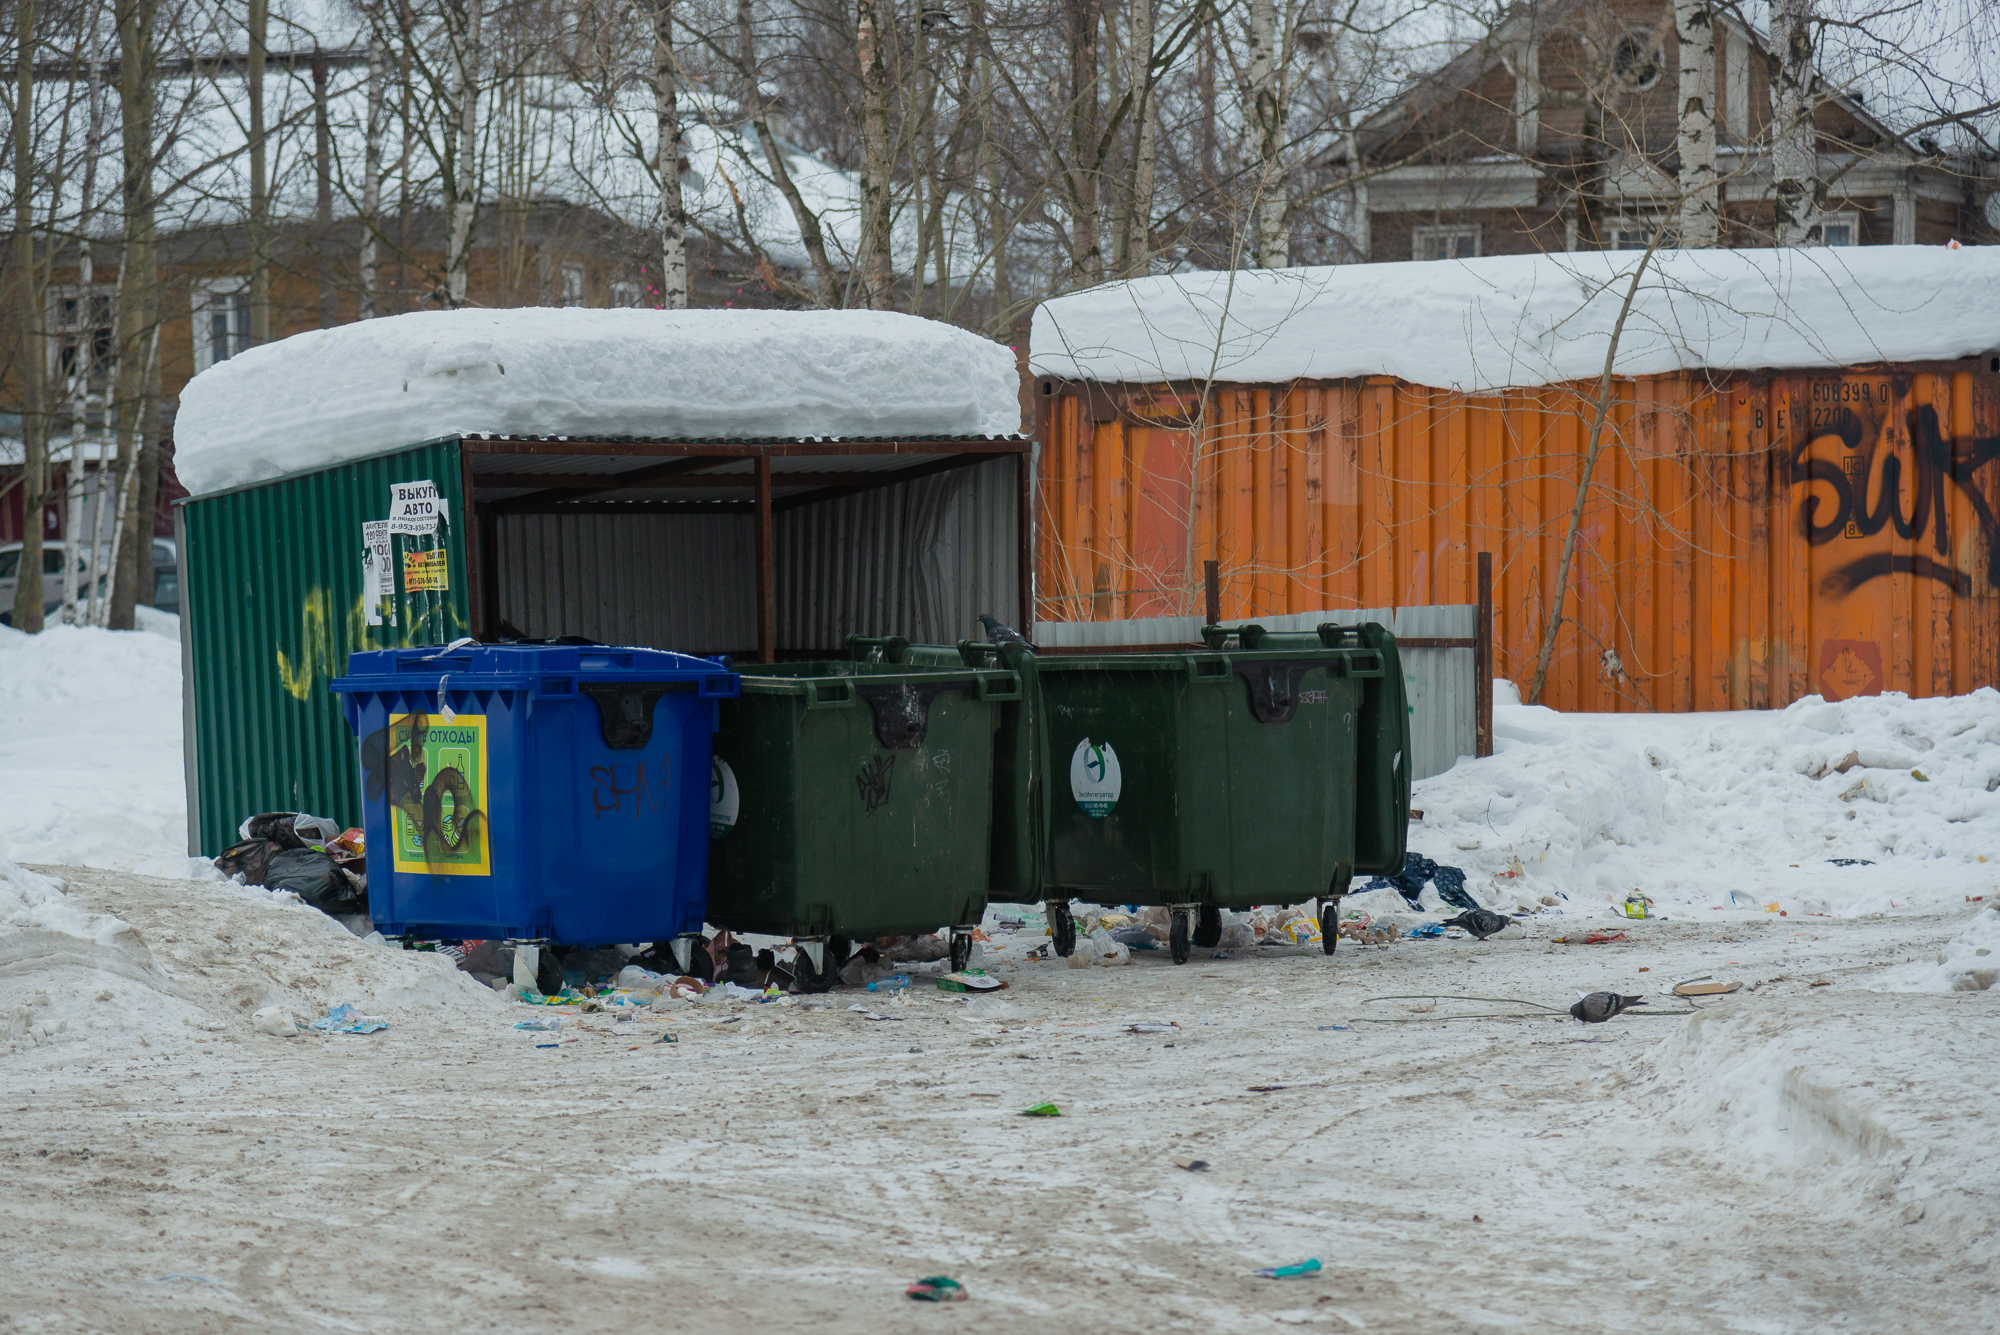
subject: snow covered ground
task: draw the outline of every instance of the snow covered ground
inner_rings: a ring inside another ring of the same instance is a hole
[[[1417,849],[1464,867],[1483,902],[1533,908],[1518,938],[1201,952],[1183,969],[1148,951],[1113,969],[1032,960],[1038,929],[995,933],[985,965],[1009,987],[997,997],[870,993],[595,1014],[509,1003],[438,957],[361,939],[290,897],[183,873],[177,644],[167,633],[0,632],[0,859],[0,1226],[13,1241],[0,1307],[22,1329],[543,1331],[558,1324],[884,1333],[937,1326],[1096,1331],[1934,1332],[1990,1325],[2000,1172],[1991,1153],[2000,914],[1992,906],[2000,694],[1916,703],[1887,696],[1757,715],[1593,718],[1502,706],[1497,753],[1420,785]],[[1590,1028],[1562,1014],[1580,989],[1645,996],[1651,1004]],[[918,1308],[902,1287],[942,1272],[973,1293],[963,1310]],[[323,1036],[304,1026],[342,1003],[388,1022],[380,1034]],[[1672,981],[1708,975],[1742,990],[1690,1003],[1666,995]],[[1317,1279],[1272,1283],[1248,1271],[1313,1256],[1327,1267]],[[1633,887],[1655,900],[1652,919],[1613,918]],[[1349,904],[1410,919],[1388,891]],[[306,1032],[269,1034],[274,1007]],[[1048,1099],[1061,1119],[1017,1115]]]
[[[0,626],[0,859],[135,869],[165,876],[201,871],[187,857],[178,617],[141,608],[144,630],[130,633],[56,625],[35,636]]]

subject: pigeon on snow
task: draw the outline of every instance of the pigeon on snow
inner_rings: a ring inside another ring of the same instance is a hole
[[[1445,920],[1442,925],[1448,927],[1460,927],[1482,941],[1512,925],[1512,918],[1491,910],[1480,908],[1464,911],[1454,918]]]
[[[1032,652],[1036,651],[1036,647],[1019,632],[1010,626],[999,621],[990,614],[982,612],[977,617],[985,629],[989,642],[996,644],[1005,643],[1018,643]]]
[[[1648,1004],[1646,998],[1639,996],[1624,996],[1609,992],[1595,992],[1580,995],[1580,1000],[1571,1007],[1569,1012],[1572,1017],[1587,1023],[1600,1023],[1606,1021],[1630,1006]]]

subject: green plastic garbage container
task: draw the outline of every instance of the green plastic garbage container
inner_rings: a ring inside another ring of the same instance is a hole
[[[1017,675],[1004,667],[915,667],[884,662],[836,661],[755,666],[742,677],[742,696],[723,702],[712,767],[708,919],[718,929],[792,936],[800,946],[797,981],[801,990],[824,990],[836,977],[850,941],[952,928],[953,967],[963,967],[987,901],[997,710],[1020,697]]]
[[[1315,633],[1273,634],[1256,625],[1207,628],[1208,650],[1179,653],[1032,654],[1017,646],[960,646],[968,660],[989,650],[1021,676],[1023,700],[1012,723],[1033,755],[1031,782],[1018,773],[996,798],[994,847],[1021,853],[991,887],[994,899],[1045,900],[1058,953],[1074,950],[1069,899],[1170,908],[1172,958],[1185,963],[1192,945],[1212,946],[1220,935],[1220,910],[1318,897],[1324,950],[1332,954],[1337,937],[1337,905],[1355,874],[1400,871],[1407,839],[1409,724],[1395,639],[1377,623],[1347,627],[1328,622]]]

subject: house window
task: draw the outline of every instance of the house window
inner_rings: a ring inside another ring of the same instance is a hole
[[[1616,218],[1607,221],[1605,225],[1606,250],[1646,250],[1665,226],[1661,219]],[[1671,235],[1662,239],[1662,245],[1671,244]]]
[[[198,374],[215,364],[235,356],[249,346],[250,324],[250,293],[247,279],[229,278],[197,283],[191,291],[194,371]]]
[[[609,284],[609,293],[612,306],[619,308],[635,308],[640,305],[641,287],[636,281],[615,281]]]
[[[1412,228],[1412,258],[1418,260],[1459,259],[1476,257],[1479,253],[1479,228],[1475,225],[1460,226],[1427,226]]]
[[[1658,84],[1662,76],[1660,52],[1650,31],[1642,28],[1629,29],[1614,50],[1612,57],[1612,74],[1617,83],[1628,92],[1637,93],[1649,90]]]
[[[568,307],[580,307],[585,305],[585,269],[583,265],[565,263],[562,267],[563,306]]]
[[[115,287],[105,286],[52,288],[47,299],[50,334],[50,370],[58,388],[67,396],[105,388],[113,363],[116,318]]]
[[[1831,247],[1849,247],[1860,245],[1859,213],[1851,211],[1821,215],[1820,225],[1822,244]]]

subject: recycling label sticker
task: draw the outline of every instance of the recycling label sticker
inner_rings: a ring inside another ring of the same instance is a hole
[[[1094,745],[1087,736],[1075,747],[1070,766],[1070,780],[1073,796],[1082,810],[1092,818],[1101,818],[1109,814],[1115,806],[1122,790],[1122,774],[1115,750],[1109,742]]]
[[[740,807],[740,794],[736,777],[728,763],[717,756],[712,759],[710,789],[711,793],[710,826],[711,839],[718,840],[728,835],[736,824]]]

